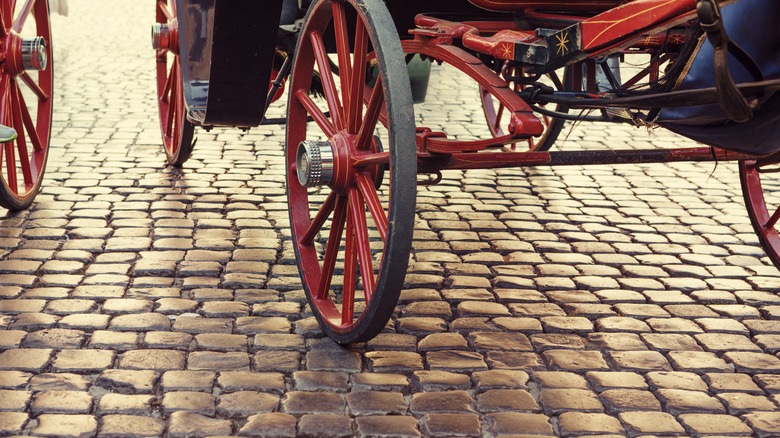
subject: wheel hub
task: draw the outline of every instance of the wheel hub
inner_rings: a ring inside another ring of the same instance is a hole
[[[13,76],[17,76],[26,71],[41,71],[45,70],[48,64],[47,51],[47,43],[43,37],[23,38],[14,31],[9,31],[4,43],[7,48],[7,55],[6,60],[7,64],[6,71]]]
[[[21,57],[24,70],[29,71],[42,71],[46,69],[48,61],[47,56],[47,48],[46,43],[43,37],[36,37],[34,38],[23,38],[21,41]]]
[[[177,33],[177,24],[175,21],[169,24],[163,23],[155,23],[152,27],[152,46],[154,50],[169,50],[176,53],[178,48]]]
[[[303,186],[308,187],[316,187],[325,185],[329,185],[332,181],[335,167],[335,160],[332,145],[328,142],[305,140],[300,143],[298,147],[296,159],[297,175],[299,183]]]

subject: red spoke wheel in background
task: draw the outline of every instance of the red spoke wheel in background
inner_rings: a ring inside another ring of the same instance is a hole
[[[24,209],[30,205],[39,191],[45,170],[49,147],[52,121],[53,75],[51,40],[51,29],[47,2],[30,0],[0,0],[0,110],[0,123],[14,128],[17,132],[17,139],[0,145],[0,205],[11,210]]]
[[[778,235],[778,223],[780,216],[780,179],[771,177],[780,172],[780,159],[775,157],[759,160],[746,160],[739,163],[740,179],[744,200],[751,222],[761,244],[767,255],[777,268],[780,269],[780,235]]]
[[[286,146],[287,187],[292,237],[302,282],[313,312],[324,332],[340,344],[366,341],[382,331],[393,312],[404,283],[413,234],[416,190],[416,154],[413,106],[404,54],[392,18],[381,0],[320,0],[309,8],[299,39],[290,81]],[[372,86],[367,73],[373,66],[379,70],[379,78]],[[323,93],[323,99],[313,97],[312,88]],[[307,116],[315,121],[307,124]]]
[[[479,87],[480,96],[483,110],[490,131],[495,138],[505,135],[509,132],[507,127],[511,118],[509,113],[501,103],[484,88]],[[565,122],[564,120],[550,117],[545,115],[536,114],[542,120],[544,131],[540,137],[534,137],[512,144],[513,148],[519,145],[526,145],[530,151],[546,151],[550,149],[558,137]],[[549,73],[540,78],[539,82],[553,87],[557,90],[562,90],[566,77],[560,77],[558,73],[567,72],[562,76],[567,76],[568,70],[561,69]],[[509,86],[516,91],[521,91],[526,87],[515,82],[510,82]],[[512,75],[525,75],[520,68],[513,68],[508,71]],[[556,105],[555,111],[565,113],[569,111],[565,105]]]
[[[156,22],[152,32],[153,46],[156,51],[157,70],[156,71],[159,114],[164,148],[168,162],[174,166],[180,166],[191,156],[193,144],[194,125],[186,119],[181,67],[182,65],[179,52],[178,22],[175,0],[158,0],[156,4]]]

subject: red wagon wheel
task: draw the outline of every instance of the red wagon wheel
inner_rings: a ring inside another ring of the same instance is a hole
[[[775,178],[761,178],[762,174],[767,175],[780,172],[780,160],[776,157],[768,159],[740,161],[739,166],[740,180],[745,203],[750,220],[762,246],[770,259],[780,270],[780,236],[778,232],[778,221],[780,217],[780,189]]]
[[[24,209],[30,205],[39,191],[43,177],[48,154],[52,119],[53,76],[50,22],[47,2],[30,0],[18,2],[14,0],[0,0],[0,123],[14,128],[19,136],[13,141],[4,143],[0,149],[0,205],[12,210]]]
[[[292,236],[301,279],[313,312],[324,331],[338,343],[367,341],[383,329],[392,314],[403,286],[413,234],[416,188],[416,158],[414,117],[408,74],[401,45],[392,18],[381,0],[319,0],[310,7],[298,42],[289,92],[286,151],[287,185]],[[375,65],[379,68],[379,78],[372,87],[365,72]],[[320,87],[324,95],[322,102],[312,96],[311,89]],[[315,123],[306,124],[309,116]],[[330,46],[336,54],[328,54]]]
[[[506,126],[510,120],[509,114],[505,114],[505,107],[498,102],[485,88],[479,87],[482,106],[490,132],[495,137],[502,136],[509,132]],[[532,137],[526,140],[529,151],[548,151],[556,140],[565,122],[564,120],[541,115],[544,131],[540,137]],[[562,84],[566,83],[566,77],[560,77],[559,73],[569,70],[562,69],[545,74],[539,81],[560,90],[564,89]],[[508,73],[512,75],[524,75],[520,68],[512,68]],[[524,87],[520,84],[513,82],[509,85],[516,91],[522,91]],[[568,108],[563,105],[557,105],[554,111],[568,113]]]
[[[152,32],[153,46],[156,51],[157,71],[157,89],[159,113],[163,144],[168,162],[174,166],[180,166],[190,157],[193,147],[194,125],[187,120],[185,112],[185,106],[179,49],[178,24],[176,5],[176,0],[158,0],[156,4],[156,23]]]

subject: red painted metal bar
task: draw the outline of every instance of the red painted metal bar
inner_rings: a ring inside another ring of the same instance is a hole
[[[550,152],[500,152],[462,153],[448,155],[438,154],[418,154],[418,173],[430,173],[450,169],[476,169],[533,166],[591,165],[663,163],[685,161],[727,161],[757,159],[754,155],[732,152],[716,148],[703,147],[694,148],[627,150],[554,151]]]
[[[512,12],[524,9],[536,9],[550,11],[600,11],[608,9],[621,3],[621,0],[591,0],[587,1],[579,0],[469,0],[469,2],[487,10]]]
[[[499,59],[517,60],[515,52],[517,43],[541,41],[533,30],[522,30],[515,24],[498,21],[470,22],[452,22],[439,18],[419,14],[415,20],[417,28],[410,31],[413,35],[433,40],[433,44],[451,44],[454,39],[461,39],[464,47],[481,53],[489,54]],[[580,26],[583,30],[582,40],[575,43],[584,51],[592,50],[598,44],[606,44],[607,39],[611,39],[610,44],[622,43],[623,38],[634,35],[637,30],[631,20],[611,22],[593,21],[596,17],[590,18],[577,18],[565,17],[574,25]],[[685,42],[685,33],[680,31],[666,32],[653,34],[652,27],[648,35],[633,38],[631,48],[638,49],[650,49],[678,47]],[[611,10],[606,13],[613,20],[618,20]],[[674,23],[685,21],[676,16]],[[692,11],[687,11],[686,19],[690,19]],[[587,37],[594,40],[586,40],[585,29],[589,30]],[[665,24],[668,28],[668,23],[661,21],[654,24]],[[638,8],[629,12],[638,13]],[[654,4],[644,7],[652,9]],[[601,34],[598,30],[603,30],[607,34]],[[664,16],[660,20],[668,18]],[[663,28],[656,31],[661,32]]]

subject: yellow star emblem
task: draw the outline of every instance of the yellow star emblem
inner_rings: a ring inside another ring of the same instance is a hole
[[[558,38],[558,43],[556,44],[557,50],[557,54],[559,55],[564,54],[566,53],[568,49],[567,45],[569,42],[567,33],[563,33],[565,34],[560,34],[556,35],[557,40]]]
[[[512,52],[513,54],[513,48],[511,44],[505,44],[507,45],[502,45],[501,54],[504,60],[505,59],[513,59]]]

